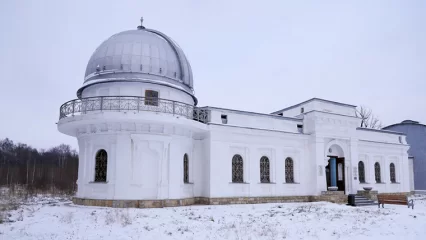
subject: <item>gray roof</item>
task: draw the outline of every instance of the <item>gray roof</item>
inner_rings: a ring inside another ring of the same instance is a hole
[[[92,55],[87,65],[83,87],[77,92],[77,96],[81,95],[82,90],[89,85],[96,83],[112,81],[145,81],[162,83],[174,86],[187,92],[193,95],[193,78],[190,64],[181,48],[170,38],[164,34],[158,31],[139,26],[137,30],[129,30],[118,33],[105,40],[95,51]]]
[[[404,125],[413,125],[422,126],[426,127],[426,125],[420,123],[420,122],[412,120],[405,120],[400,123],[392,124],[388,126],[382,128],[382,129],[386,129],[391,128],[395,126]]]

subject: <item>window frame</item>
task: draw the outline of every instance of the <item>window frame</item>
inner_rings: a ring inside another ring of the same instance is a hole
[[[396,166],[392,161],[389,165],[389,167],[390,173],[389,171],[390,178],[390,182],[393,183],[397,183],[396,178]],[[393,170],[392,168],[393,166]]]
[[[185,153],[183,159],[183,182],[187,184],[187,183],[191,183],[189,181],[189,158],[187,153]]]
[[[232,183],[244,183],[244,161],[243,157],[239,154],[234,154],[232,158],[232,167],[231,171]],[[239,165],[241,166],[237,166],[237,164]]]
[[[362,160],[358,162],[358,177],[359,183],[366,183],[365,174],[365,165],[363,161]],[[362,172],[361,169],[361,163],[362,165]]]
[[[266,156],[262,156],[260,159],[259,164],[260,182],[263,183],[271,183],[271,168],[270,170],[271,163],[268,157]]]
[[[145,91],[144,100],[144,105],[149,106],[154,106],[158,107],[159,105],[159,91],[150,89],[146,89]],[[155,93],[156,96],[151,96],[152,93]]]
[[[295,183],[294,171],[295,167],[294,165],[294,161],[292,157],[286,157],[285,162],[285,166],[284,164],[285,170],[285,183]],[[291,171],[289,171],[287,170],[291,168]],[[287,164],[290,163],[292,164]]]
[[[94,182],[97,183],[106,183],[108,179],[108,154],[106,150],[104,149],[100,149],[96,152],[95,157],[94,176]],[[104,174],[98,174],[99,172],[100,172]],[[105,169],[100,169],[103,168]]]
[[[381,167],[379,162],[375,162],[374,167],[375,179],[376,183],[382,183],[381,176]]]

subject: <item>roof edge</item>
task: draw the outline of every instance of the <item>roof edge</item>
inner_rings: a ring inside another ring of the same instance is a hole
[[[367,128],[357,127],[356,130],[368,131],[377,132],[392,134],[399,135],[404,135],[404,136],[407,134],[400,132],[385,130],[377,129]]]
[[[216,110],[220,110],[232,112],[244,114],[249,115],[256,115],[261,116],[270,117],[278,119],[295,121],[299,122],[303,122],[303,119],[289,117],[274,115],[275,114],[259,113],[254,112],[239,110],[223,108],[208,106],[203,106],[205,107],[200,107],[202,108]]]
[[[358,106],[349,104],[333,101],[315,97],[313,98],[312,98],[303,102],[293,105],[277,111],[270,113],[273,114],[277,114],[282,112],[299,106],[303,104],[305,104],[309,102],[317,100],[318,101],[335,104],[336,105],[351,107],[355,108]]]

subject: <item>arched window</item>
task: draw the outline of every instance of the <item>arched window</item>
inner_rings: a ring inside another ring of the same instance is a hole
[[[359,181],[361,183],[365,183],[365,169],[363,161],[359,161],[358,165],[358,169]]]
[[[104,150],[102,149],[97,152],[95,161],[95,182],[106,182],[107,178],[107,152]]]
[[[391,183],[396,183],[396,176],[395,167],[394,163],[391,163],[390,166],[390,179]]]
[[[184,154],[183,163],[184,168],[183,179],[184,183],[189,183],[189,170],[188,155],[186,154]]]
[[[232,159],[232,182],[237,183],[243,183],[244,180],[243,175],[243,159],[240,155],[236,154],[238,155],[234,155]]]
[[[286,158],[285,163],[285,177],[286,183],[294,183],[294,171],[293,160],[290,158]]]
[[[377,161],[374,165],[375,173],[375,179],[376,183],[381,183],[381,176],[380,165]]]
[[[263,156],[260,160],[260,179],[261,183],[270,183],[270,164],[269,159],[265,156]]]

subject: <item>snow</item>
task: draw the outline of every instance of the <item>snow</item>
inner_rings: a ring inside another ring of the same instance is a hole
[[[10,210],[8,220],[12,221],[0,224],[0,239],[94,239],[212,239],[362,239],[425,239],[426,233],[426,196],[416,196],[414,210],[400,205],[387,205],[379,210],[377,206],[355,207],[324,202],[308,203],[291,203],[244,205],[195,206],[155,209],[123,209],[81,206],[72,204],[68,199],[39,197],[28,200],[16,210]]]

